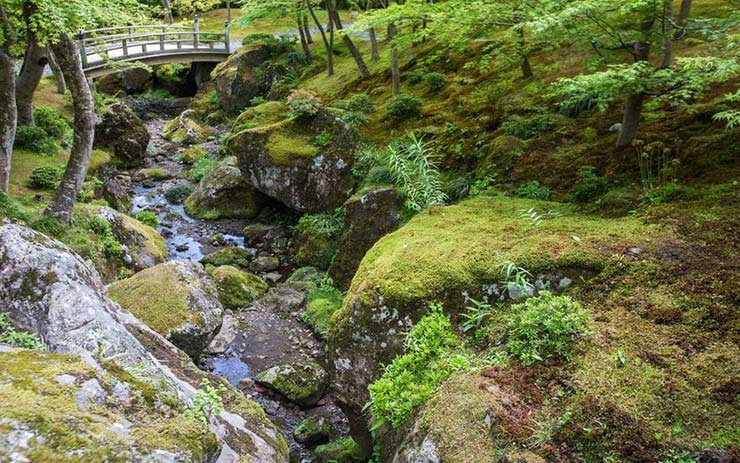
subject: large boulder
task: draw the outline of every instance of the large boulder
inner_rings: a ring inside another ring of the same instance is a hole
[[[241,173],[249,183],[262,192],[295,210],[306,212],[319,212],[336,209],[350,196],[353,186],[353,178],[351,170],[356,142],[355,133],[344,122],[326,109],[322,109],[314,116],[304,116],[239,132],[227,141],[227,152],[237,157]]]
[[[273,56],[272,50],[264,44],[253,44],[241,48],[225,62],[216,67],[212,74],[220,99],[221,105],[227,112],[234,113],[249,105],[251,100],[258,96],[264,96],[267,92],[263,83],[263,76],[260,75],[259,70],[262,64]]]
[[[3,418],[0,459],[4,459],[3,452],[12,451],[11,461],[36,461],[34,456],[45,455],[49,461],[74,455],[81,460],[97,461],[110,459],[126,461],[208,461],[240,461],[288,462],[288,449],[280,433],[267,419],[257,404],[230,388],[222,395],[225,410],[211,416],[205,433],[185,410],[193,404],[197,388],[206,377],[181,351],[108,298],[98,273],[68,247],[37,232],[15,225],[0,226],[0,309],[15,327],[36,334],[53,354],[3,352],[0,370],[7,372],[0,381],[0,414]]]
[[[139,271],[153,266],[165,261],[167,257],[166,244],[163,238],[152,228],[127,215],[105,206],[83,205],[78,208],[82,215],[87,217],[103,219],[109,224],[113,237],[121,245],[123,254],[122,258],[127,267],[135,271]]]
[[[344,223],[338,249],[329,269],[329,274],[337,287],[346,290],[349,286],[356,271],[366,252],[383,236],[397,229],[401,222],[401,211],[403,200],[395,188],[379,188],[352,197],[345,204]]]
[[[184,111],[177,117],[166,123],[163,129],[163,134],[164,138],[173,143],[179,145],[191,145],[205,142],[216,133],[213,129],[199,122],[194,110],[189,109]]]
[[[206,219],[231,218],[254,218],[259,214],[265,199],[261,193],[245,181],[238,167],[235,157],[229,157],[222,161],[220,165],[205,176],[185,202],[185,209],[190,216]]]
[[[111,150],[118,161],[125,167],[135,167],[143,164],[150,139],[150,135],[140,118],[127,106],[121,103],[115,103],[107,108],[96,126],[94,143],[96,148]]]
[[[154,330],[164,336],[174,344],[194,358],[198,358],[219,331],[223,317],[223,307],[219,301],[217,289],[200,264],[191,262],[169,262],[144,270],[127,279],[113,283],[108,288],[110,297]]]
[[[153,88],[153,75],[149,70],[142,68],[132,68],[120,72],[109,74],[98,79],[96,86],[97,90],[107,95],[120,96],[130,95],[143,93]]]
[[[453,206],[431,209],[416,216],[402,228],[382,238],[367,252],[360,265],[341,308],[333,317],[329,332],[329,368],[332,374],[333,395],[350,419],[355,437],[366,447],[369,442],[363,408],[368,399],[367,387],[403,349],[405,335],[428,310],[430,303],[438,301],[451,313],[463,311],[470,296],[480,301],[505,300],[513,295],[501,281],[507,281],[507,263],[512,262],[531,273],[537,286],[555,289],[594,275],[621,257],[630,247],[637,246],[647,250],[660,231],[654,227],[644,225],[636,218],[625,218],[616,223],[604,219],[578,217],[568,214],[547,219],[545,224],[538,226],[521,217],[521,210],[546,210],[556,208],[555,204],[528,200],[489,196],[481,196]]]
[[[247,307],[259,297],[267,292],[268,286],[266,282],[257,276],[229,265],[225,265],[217,268],[212,272],[211,276],[217,288],[219,297],[224,308],[233,310]]]
[[[309,407],[315,405],[322,397],[328,385],[329,377],[325,370],[319,365],[313,362],[301,362],[276,366],[268,369],[258,374],[255,379],[260,384],[267,386],[283,395],[289,400],[303,407]]]

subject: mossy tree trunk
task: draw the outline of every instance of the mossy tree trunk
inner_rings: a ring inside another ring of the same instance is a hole
[[[370,74],[367,66],[360,52],[348,34],[342,34],[341,38],[346,47],[348,48],[354,59],[358,68],[361,78],[367,78]],[[342,22],[336,7],[336,0],[328,0],[327,5],[328,13],[334,25],[337,30],[342,30],[343,28]]]
[[[56,85],[57,93],[63,95],[66,91],[66,84],[63,73],[57,62],[51,49],[49,47],[48,51],[49,65],[52,71],[55,81]]]
[[[305,11],[306,10],[302,10],[301,14],[302,18],[302,24],[307,43],[309,44],[313,44],[314,43],[309,25],[308,16]]]
[[[303,26],[304,22],[303,19],[304,19],[301,6],[302,0],[298,0],[296,4],[296,17],[297,27],[299,34],[300,41],[306,60],[309,61],[311,60],[311,53],[310,51],[307,33]]]
[[[72,94],[74,114],[74,139],[68,163],[62,180],[57,191],[45,212],[49,216],[55,217],[63,223],[69,223],[73,208],[78,194],[82,187],[88,168],[92,151],[96,118],[92,93],[83,71],[79,52],[73,40],[66,34],[62,34],[58,41],[51,45]]]
[[[4,41],[0,48],[0,191],[7,192],[9,188],[9,181],[11,169],[11,163],[17,123],[17,113],[15,97],[15,70],[14,61],[10,50],[11,46],[11,31],[7,16],[2,4],[0,4],[0,20]]]
[[[30,30],[30,26],[29,18],[33,15],[35,7],[29,2],[24,2],[23,13],[27,26],[26,42],[27,42],[23,63],[16,82],[16,104],[18,112],[18,125],[33,125],[33,95],[43,75],[44,70],[48,62],[47,48],[39,44],[35,34]]]
[[[392,95],[396,96],[400,94],[400,73],[398,57],[398,48],[393,42],[391,45],[390,56],[392,80]],[[388,39],[392,41],[396,32],[396,25],[392,23],[388,25]]]
[[[327,72],[328,76],[334,76],[333,55],[333,45],[329,43],[329,40],[327,39],[325,31],[321,23],[315,13],[312,5],[310,0],[306,0],[307,7],[310,14],[315,24],[319,31],[326,49],[327,57]]]
[[[521,58],[521,67],[522,75],[524,79],[530,79],[534,77],[534,74],[532,68],[526,49],[526,45],[524,28],[520,27],[518,31],[519,50]]]
[[[673,7],[673,0],[664,0],[664,8],[662,22],[662,46],[661,50],[662,54],[661,64],[661,68],[669,68],[673,63],[673,49],[672,45],[673,39],[673,26],[674,22]]]
[[[646,96],[644,92],[631,89],[628,93],[625,103],[621,128],[617,142],[616,148],[623,148],[630,145],[636,136]],[[634,47],[633,54],[635,62],[648,62],[650,53],[650,36],[655,21],[654,17],[643,21],[641,26],[642,38],[636,41]]]
[[[368,31],[369,36],[371,45],[371,58],[373,61],[377,61],[380,59],[379,48],[377,38],[376,29],[372,26]],[[366,12],[370,11],[372,3],[368,0],[366,3],[365,8]]]

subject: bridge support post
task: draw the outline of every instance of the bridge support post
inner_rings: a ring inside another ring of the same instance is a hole
[[[199,43],[199,16],[197,13],[194,18],[194,31],[193,40],[194,48],[198,49]]]
[[[84,32],[80,31],[78,35],[78,41],[79,45],[80,53],[83,69],[87,66],[88,62],[87,61],[87,56],[85,44],[85,36]]]
[[[225,23],[224,36],[225,51],[230,52],[230,21],[227,20]]]

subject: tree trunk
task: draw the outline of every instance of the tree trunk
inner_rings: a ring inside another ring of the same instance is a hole
[[[378,61],[380,58],[378,43],[375,28],[371,28],[368,30],[371,44],[371,59],[374,61]]]
[[[664,0],[664,8],[662,26],[662,45],[661,50],[662,56],[660,68],[669,68],[673,63],[673,51],[672,47],[673,35],[673,0]]]
[[[73,208],[78,194],[82,187],[89,164],[92,150],[96,120],[94,109],[94,102],[91,90],[83,70],[79,52],[73,40],[67,35],[63,34],[57,43],[52,44],[53,51],[63,72],[72,95],[74,114],[74,139],[68,163],[62,180],[57,191],[45,212],[49,216],[55,217],[63,223],[69,223]]]
[[[302,13],[302,19],[304,34],[305,34],[307,43],[312,44],[314,43],[310,29],[307,15],[304,10]]]
[[[161,0],[162,5],[165,13],[165,17],[166,21],[170,24],[174,24],[174,20],[170,1],[168,0]]]
[[[681,26],[685,26],[690,16],[692,5],[692,0],[682,0],[679,13],[678,24]]]
[[[15,65],[10,49],[10,40],[11,36],[9,23],[3,7],[0,3],[0,23],[5,41],[0,48],[0,191],[8,193],[12,158],[17,122],[17,113],[15,97]]]
[[[355,61],[362,79],[369,77],[370,74],[366,64],[360,52],[348,34],[342,34],[342,40],[345,45],[350,51]],[[341,19],[336,8],[336,0],[329,0],[327,3],[329,16],[330,16],[337,30],[343,29]]]
[[[525,48],[526,46],[524,29],[520,28],[518,32],[519,38],[519,44],[521,59],[521,68],[522,74],[524,79],[530,79],[534,77],[534,75],[528,55]]]
[[[327,72],[328,76],[334,75],[333,56],[333,49],[327,38],[323,27],[316,15],[311,4],[311,0],[305,0],[308,7],[308,10],[315,24],[319,31],[326,50],[327,56]]]
[[[391,46],[390,56],[392,79],[392,95],[396,96],[400,94],[400,72],[398,58],[398,49],[396,45],[392,43]],[[396,25],[392,23],[388,25],[388,39],[392,41],[396,32]]]
[[[297,26],[299,34],[301,44],[306,60],[310,62],[311,56],[310,49],[308,43],[307,37],[303,27],[302,15],[300,6],[303,0],[298,0],[296,7],[296,16]]]
[[[49,64],[56,82],[57,93],[63,95],[66,91],[66,84],[64,78],[63,73],[56,60],[51,49],[49,47],[47,50],[48,54]]]
[[[616,148],[622,148],[630,145],[636,136],[640,120],[645,98],[645,94],[631,89],[628,93],[625,104],[622,121]],[[650,49],[650,37],[654,20],[642,22],[641,29],[643,38],[635,43],[633,54],[635,58],[635,62],[645,62],[649,61]]]
[[[48,62],[47,51],[46,47],[39,45],[34,34],[30,31],[27,35],[27,46],[23,63],[16,82],[16,103],[18,110],[18,125],[33,125],[33,95],[43,75],[44,70]]]

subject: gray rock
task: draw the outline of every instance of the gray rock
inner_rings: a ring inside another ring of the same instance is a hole
[[[112,151],[115,157],[126,167],[132,167],[142,165],[146,156],[147,149],[150,139],[150,135],[140,118],[127,106],[121,103],[116,103],[107,108],[106,112],[101,117],[95,129],[95,147]]]
[[[249,264],[250,269],[254,272],[261,273],[270,272],[278,269],[280,265],[280,262],[278,258],[273,256],[263,256],[257,258]]]
[[[331,436],[331,427],[328,419],[321,415],[312,415],[301,422],[298,427],[294,430],[293,436],[296,441],[308,446],[315,446],[329,441]]]
[[[272,53],[269,47],[264,45],[249,45],[241,48],[225,62],[219,65],[212,74],[220,99],[220,104],[227,112],[234,113],[246,107],[253,98],[267,93],[262,83],[261,76],[257,73],[260,66],[271,57]]]
[[[126,214],[131,208],[131,199],[127,191],[118,179],[114,178],[109,178],[103,182],[102,193],[105,200],[113,209]]]
[[[238,333],[238,327],[239,329],[238,320],[232,315],[227,313],[223,318],[223,322],[219,331],[215,338],[211,342],[207,348],[206,353],[214,355],[224,353],[234,340]]]
[[[262,372],[255,377],[256,382],[274,390],[282,395],[292,402],[303,407],[309,407],[315,405],[322,397],[328,385],[329,377],[325,370],[319,365],[313,362],[301,362],[276,366]]]
[[[76,397],[76,401],[79,408],[83,411],[88,411],[91,405],[101,406],[105,401],[106,393],[96,378],[92,378],[83,383]]]

